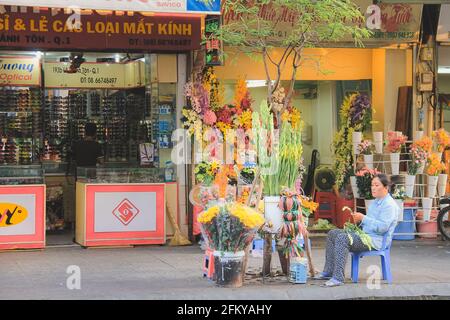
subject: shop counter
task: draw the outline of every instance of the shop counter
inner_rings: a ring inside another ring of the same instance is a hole
[[[0,250],[9,249],[39,249],[45,247],[46,193],[46,187],[43,180],[43,171],[40,165],[5,165],[0,167]]]
[[[166,243],[167,230],[166,221],[166,208],[170,203],[170,210],[175,219],[178,220],[178,187],[177,183],[152,182],[150,171],[145,175],[139,170],[139,178],[136,178],[136,171],[131,169],[112,170],[95,168],[83,172],[79,171],[76,186],[76,242],[84,247],[101,246],[116,246],[162,244]],[[168,193],[172,199],[166,203]],[[150,182],[141,182],[145,180]]]
[[[164,244],[166,240],[165,227],[165,184],[135,184],[131,183],[109,184],[93,184],[77,182],[76,187],[76,242],[84,247],[97,246],[136,245],[151,244]]]

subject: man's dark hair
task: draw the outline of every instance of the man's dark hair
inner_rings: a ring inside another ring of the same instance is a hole
[[[95,123],[86,123],[85,128],[85,134],[86,136],[95,137],[97,132],[97,127]]]

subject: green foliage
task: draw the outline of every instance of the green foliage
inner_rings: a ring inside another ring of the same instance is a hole
[[[253,112],[252,125],[253,135],[257,152],[258,159],[258,163],[260,167],[261,176],[264,186],[264,194],[268,196],[278,196],[283,188],[295,189],[295,182],[299,174],[299,169],[301,164],[303,149],[301,139],[301,128],[294,129],[288,121],[283,121],[278,140],[278,132],[274,128],[273,116],[266,101],[262,101],[259,112]]]
[[[318,219],[317,223],[314,225],[313,225],[312,229],[321,230],[329,230],[337,228],[327,220],[325,219]]]
[[[348,237],[351,245],[353,244],[353,239],[351,235],[352,234],[354,234],[358,236],[362,241],[369,249],[370,250],[372,249],[373,245],[371,237],[360,228],[356,225],[349,222],[346,222],[344,226],[344,231],[347,232]]]
[[[249,53],[260,52],[273,47],[302,48],[316,47],[351,37],[355,46],[362,47],[362,39],[370,36],[370,31],[363,27],[364,17],[355,3],[349,0],[323,0],[317,1],[299,0],[222,0],[223,12],[224,17],[235,13],[239,18],[211,31],[214,35],[230,46],[237,47]],[[273,34],[280,22],[278,19],[270,20],[259,14],[262,8],[275,13],[279,18],[282,14],[283,10],[292,13],[293,20],[285,37],[279,37]]]

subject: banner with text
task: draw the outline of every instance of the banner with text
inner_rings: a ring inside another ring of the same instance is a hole
[[[83,9],[104,10],[136,11],[149,12],[180,13],[197,13],[220,14],[220,0],[126,0],[128,1],[120,0],[34,0],[31,4],[29,0],[2,0],[0,4],[18,6],[30,6],[56,8],[62,8],[75,7]]]
[[[78,23],[73,23],[71,15],[60,12],[54,15],[49,10],[36,13],[29,10],[25,13],[13,12],[10,7],[6,12],[0,13],[0,46],[12,48],[41,49],[48,49],[108,51],[152,51],[156,50],[173,51],[183,51],[199,49],[201,40],[201,17],[178,16],[170,17],[158,15],[146,16],[140,14],[117,16],[119,15],[93,13],[80,16]]]
[[[64,70],[68,68],[69,63],[50,62],[44,63],[45,81],[46,88],[130,88],[144,86],[144,64],[141,60],[129,63],[85,63],[80,66],[77,73],[65,73]]]
[[[382,43],[394,43],[417,42],[419,34],[421,20],[422,8],[422,4],[388,4],[382,3],[374,5],[371,0],[355,0],[362,13],[366,18],[365,27],[373,32],[371,37],[362,41],[367,45],[376,45]],[[273,31],[271,38],[274,45],[278,44],[289,35],[293,27],[300,17],[299,13],[284,7],[276,7],[269,3],[261,6],[258,15],[261,19],[274,22],[276,27]],[[223,15],[223,24],[240,23],[241,19],[249,20],[252,17],[245,17],[240,13],[230,11]],[[338,46],[344,42],[352,42],[351,37],[340,41],[337,45]],[[362,21],[354,21],[354,23],[364,26]]]
[[[13,57],[0,57],[0,86],[39,86],[41,73],[40,63],[38,58],[26,57],[21,58]]]

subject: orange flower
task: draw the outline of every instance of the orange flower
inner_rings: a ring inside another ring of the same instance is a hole
[[[444,151],[446,147],[450,146],[450,136],[446,130],[442,128],[438,130],[433,132],[432,135],[436,142],[438,152],[442,152]]]
[[[421,138],[421,139],[414,142],[413,145],[429,153],[431,152],[433,143],[430,137],[425,136]]]
[[[428,164],[427,169],[426,171],[428,175],[436,176],[437,175],[444,171],[446,169],[444,163],[442,163],[439,154],[435,153],[433,153],[429,156],[428,160]]]

